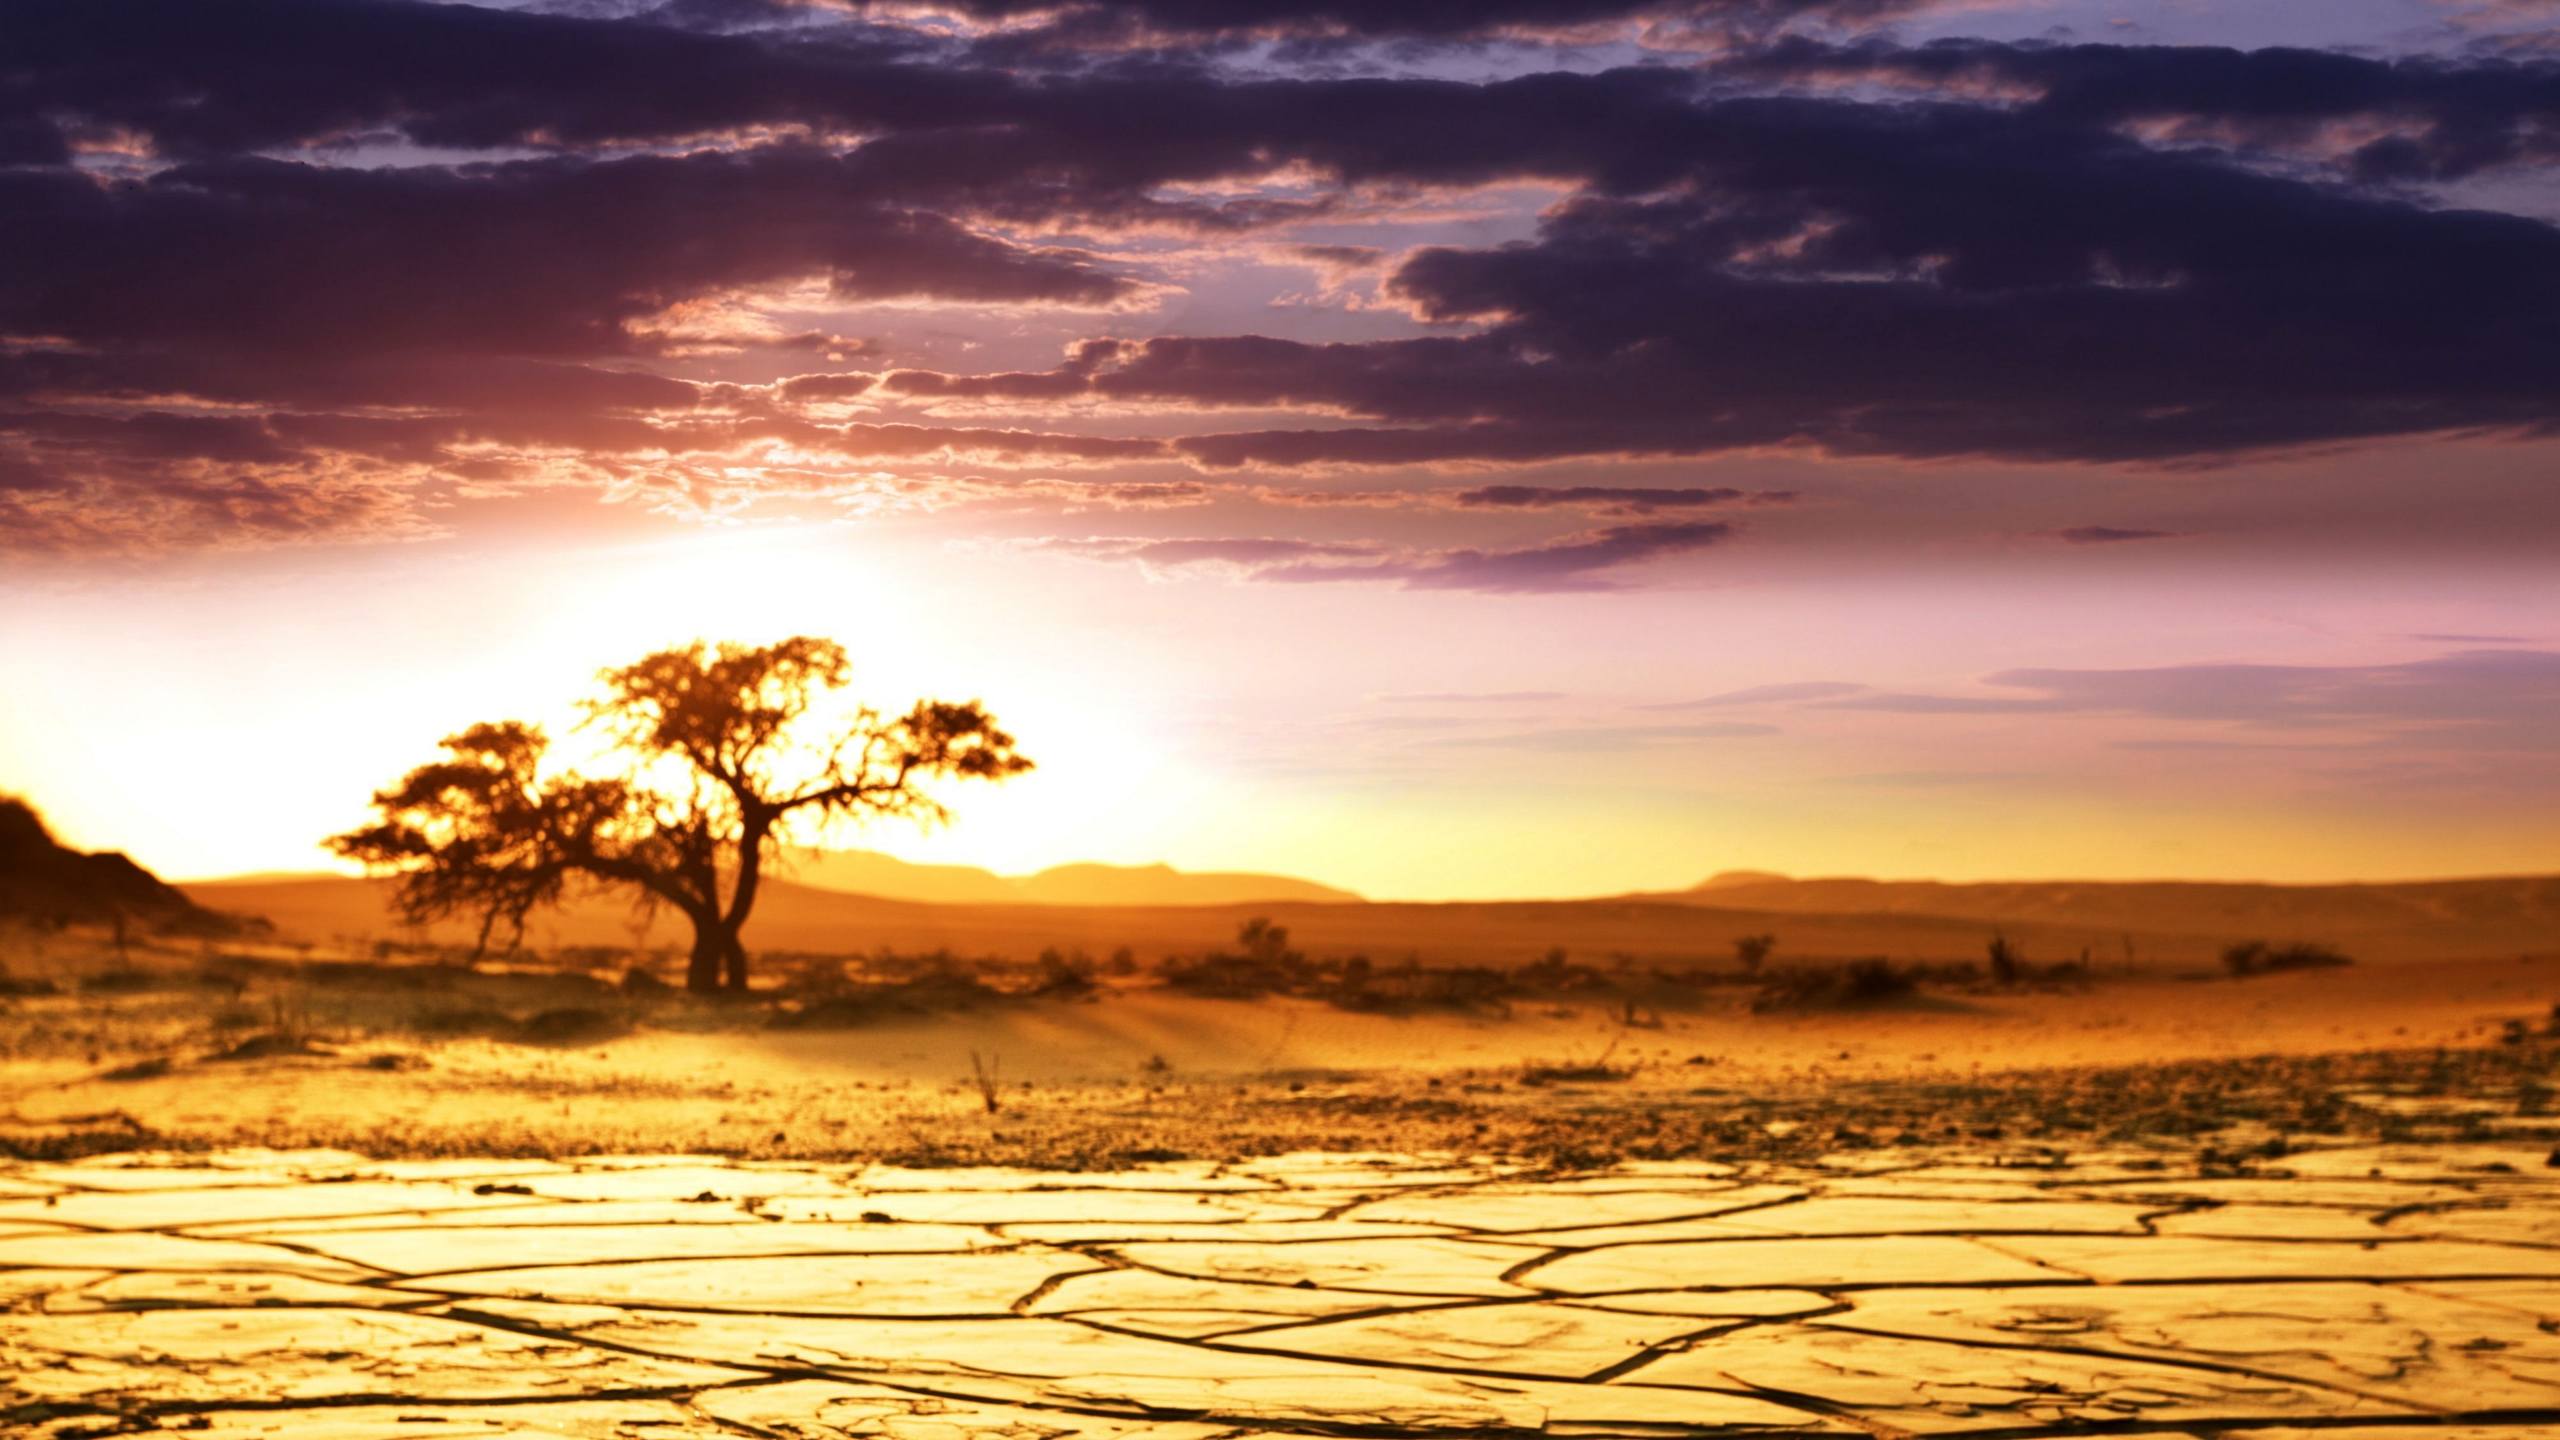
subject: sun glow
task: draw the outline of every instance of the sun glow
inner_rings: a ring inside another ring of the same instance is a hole
[[[586,676],[657,648],[698,639],[763,643],[798,632],[836,638],[852,652],[856,671],[848,701],[896,714],[918,698],[982,699],[1039,768],[999,786],[947,782],[937,792],[953,810],[954,824],[930,829],[901,821],[828,831],[824,843],[1018,871],[1095,855],[1094,822],[1108,814],[1117,849],[1131,830],[1154,831],[1191,786],[1169,778],[1175,766],[1140,716],[1080,683],[1076,668],[965,641],[944,608],[927,606],[907,569],[914,557],[866,555],[845,527],[792,526],[701,533],[599,555],[592,570],[566,577],[523,612],[538,617],[518,638],[502,671],[515,699],[511,712],[495,678],[475,687],[493,713],[525,713],[554,730],[567,756],[592,755],[594,738],[578,728]]]
[[[918,698],[982,699],[1040,768],[1005,785],[945,784],[955,824],[929,833],[902,821],[830,834],[829,842],[1023,870],[1093,855],[1097,817],[1112,816],[1113,852],[1134,855],[1187,785],[1167,778],[1173,765],[1145,718],[1027,636],[1006,637],[1002,596],[928,603],[918,556],[871,544],[853,527],[796,525],[696,531],[671,539],[539,556],[493,553],[462,567],[422,564],[350,590],[322,575],[298,605],[289,637],[249,625],[241,593],[179,581],[154,624],[120,627],[104,655],[96,633],[29,634],[23,642],[65,649],[29,662],[96,678],[84,690],[16,696],[0,722],[0,746],[28,769],[17,783],[58,796],[53,818],[72,839],[128,848],[163,873],[195,878],[258,870],[345,868],[317,847],[320,837],[359,819],[366,795],[433,756],[439,739],[478,721],[521,718],[545,726],[565,764],[593,764],[602,739],[581,725],[597,671],[691,639],[761,643],[799,633],[839,639],[854,655],[853,699],[895,714]],[[335,684],[287,686],[279,668],[290,653],[337,656]],[[280,718],[275,697],[291,688],[303,703]],[[50,774],[81,774],[82,786],[47,782]]]

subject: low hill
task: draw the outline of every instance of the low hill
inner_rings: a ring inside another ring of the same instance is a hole
[[[976,866],[915,864],[876,851],[808,851],[793,857],[786,874],[797,883],[819,889],[929,903],[1143,906],[1223,905],[1283,901],[1341,903],[1361,901],[1357,894],[1293,877],[1235,872],[1186,873],[1167,865],[1119,866],[1091,863],[1060,865],[1026,876],[1005,876]]]
[[[1693,892],[1703,892],[1785,882],[1789,877],[1773,872],[1750,870],[1732,870],[1720,872],[1692,887]]]
[[[820,889],[892,899],[942,904],[1004,903],[1017,900],[1013,881],[986,869],[966,865],[920,864],[870,850],[795,852],[777,870],[795,883]]]
[[[1291,902],[1161,906],[932,904],[852,894],[785,881],[767,882],[746,933],[757,950],[835,953],[948,950],[1029,959],[1050,946],[1104,956],[1123,947],[1146,959],[1229,946],[1245,919],[1264,915],[1289,928],[1296,946],[1318,955],[1365,953],[1390,964],[1411,955],[1437,965],[1529,963],[1555,945],[1595,965],[1618,959],[1667,965],[1730,964],[1731,936],[1751,923],[1726,912],[1664,902],[1570,901],[1351,904]],[[406,935],[389,911],[390,881],[307,875],[288,879],[197,883],[189,890],[205,902],[257,909],[295,938],[358,943]],[[1938,959],[1978,958],[1988,931],[1974,922],[1892,918],[1879,921],[1807,918],[1790,925],[1781,954],[1798,956],[1884,953]],[[527,943],[537,949],[577,946],[631,947],[635,937],[629,908],[612,898],[592,898],[533,917]],[[682,922],[662,916],[644,946],[674,948],[683,944]],[[2027,935],[2058,955],[2081,934],[2035,927]],[[469,944],[469,926],[448,924],[430,928],[428,937],[449,944]]]
[[[1796,879],[1731,873],[1711,878],[1688,891],[1630,898],[1673,901],[1706,908],[1797,916],[1936,917],[2011,926],[2050,925],[2229,941],[2248,938],[2317,939],[2390,953],[2449,948],[2472,954],[2540,951],[2560,946],[2560,876],[2531,876],[2386,883],[2295,885],[2230,882],[1985,882],[1887,881],[1859,878]]]
[[[13,797],[0,797],[0,918],[51,927],[72,924],[130,924],[138,928],[174,933],[229,934],[254,923],[206,909],[120,852],[85,853],[60,844],[31,804]]]
[[[2213,914],[2165,905],[2155,924],[2133,900],[2080,907],[2055,899],[2041,916],[1972,896],[1976,914],[1935,914],[1876,907],[1819,912],[1820,890],[1753,903],[1761,889],[1600,900],[1352,904],[1285,901],[1178,905],[940,904],[893,900],[783,881],[768,883],[746,936],[756,950],[823,953],[952,951],[1027,959],[1052,946],[1104,956],[1125,946],[1144,960],[1228,946],[1245,919],[1263,915],[1291,929],[1294,944],[1316,955],[1368,954],[1384,965],[1415,957],[1434,965],[1519,966],[1558,946],[1587,965],[1731,966],[1735,936],[1776,934],[1776,963],[1883,955],[1905,960],[1979,961],[1995,928],[2036,961],[2064,961],[2087,951],[2099,963],[2183,970],[2211,967],[2224,944],[2247,938],[2325,940],[2368,962],[2504,957],[2560,949],[2560,930],[2521,924],[2501,911],[2412,923],[2398,910],[2377,916],[2350,903],[2328,908],[2289,891],[2364,887],[2226,887],[2238,892],[2279,891]],[[300,939],[360,942],[403,935],[388,909],[389,882],[322,876],[197,884],[189,892],[206,903],[264,913]],[[534,948],[635,945],[628,907],[608,897],[535,916],[528,933]],[[679,923],[663,917],[642,946],[680,948]],[[444,943],[469,943],[468,927],[450,924],[429,933]],[[1837,894],[1872,902],[1878,892],[1858,887]],[[2111,896],[2122,887],[2087,887]]]
[[[1329,904],[1364,903],[1361,895],[1299,878],[1243,872],[1183,872],[1163,864],[1128,866],[1081,863],[1053,867],[1015,881],[1022,898],[1033,903],[1056,905],[1205,905],[1216,906],[1283,901]]]

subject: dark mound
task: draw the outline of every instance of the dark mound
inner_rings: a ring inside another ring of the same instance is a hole
[[[147,930],[202,935],[231,935],[263,924],[205,909],[119,852],[82,853],[57,843],[37,812],[22,799],[0,796],[0,918],[48,926],[128,923]]]

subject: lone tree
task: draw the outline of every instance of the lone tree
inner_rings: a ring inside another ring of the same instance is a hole
[[[504,927],[510,948],[520,943],[528,914],[578,891],[629,887],[642,907],[671,906],[693,925],[687,987],[696,993],[746,989],[749,968],[741,934],[776,846],[816,838],[838,822],[886,816],[947,819],[926,782],[957,777],[1001,780],[1032,768],[980,704],[923,700],[894,720],[865,706],[828,722],[818,706],[849,683],[850,663],[840,644],[798,636],[768,646],[692,643],[601,673],[602,693],[584,708],[629,763],[625,774],[598,778],[547,763],[550,743],[541,728],[515,720],[476,725],[441,742],[445,754],[372,797],[376,822],[328,840],[334,852],[400,877],[397,906],[411,924],[459,916],[477,919],[482,948]]]

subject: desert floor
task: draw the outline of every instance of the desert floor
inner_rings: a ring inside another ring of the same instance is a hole
[[[700,1156],[386,1162],[343,1152],[140,1153],[0,1169],[0,1417],[18,1434],[741,1436],[1050,1437],[1711,1435],[2348,1437],[2369,1440],[2560,1434],[2560,1187],[2533,1144],[2317,1145],[2242,1165],[2153,1144],[2024,1157],[1995,1147],[1880,1147],[1792,1162],[1640,1162],[1569,1174],[1445,1156],[1309,1153],[1080,1172],[759,1163]]]
[[[1288,994],[1212,999],[1131,975],[1065,994],[939,972],[706,1003],[609,976],[167,948],[106,960],[93,950],[16,968],[0,1037],[0,1431],[58,1438],[169,1429],[259,1435],[1122,1437],[1769,1434],[2227,1437],[2560,1435],[2559,963],[2548,957],[2375,965],[2230,979],[2199,972],[2102,973],[2003,986],[1951,975],[1897,995],[1768,1008],[1741,985],[1652,986],[1377,1013]]]

